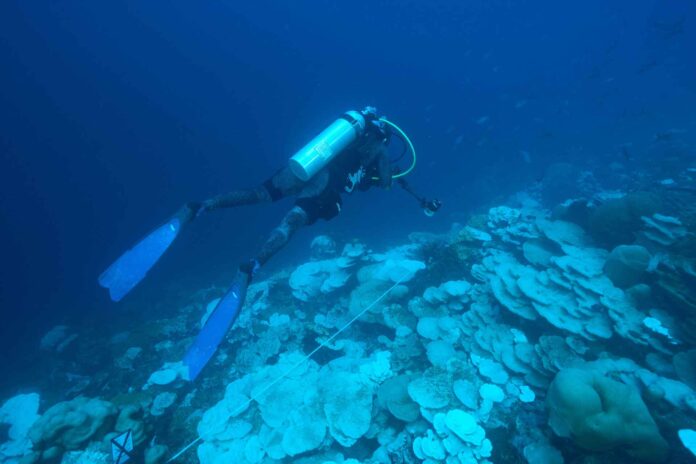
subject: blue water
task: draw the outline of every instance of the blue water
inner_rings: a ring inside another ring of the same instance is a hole
[[[123,316],[97,283],[97,276],[124,250],[189,200],[200,200],[234,188],[255,186],[285,164],[290,155],[345,110],[373,105],[403,127],[415,143],[420,161],[410,182],[426,196],[440,198],[445,206],[435,218],[425,218],[415,201],[400,191],[373,191],[348,198],[339,218],[302,231],[269,266],[270,270],[301,261],[313,236],[327,232],[339,240],[361,239],[376,248],[406,237],[411,231],[445,232],[451,224],[542,179],[549,164],[564,161],[587,167],[619,188],[621,181],[601,168],[628,158],[642,168],[657,162],[649,148],[658,133],[676,129],[684,142],[696,142],[696,3],[686,0],[658,0],[561,2],[548,0],[338,1],[90,2],[32,2],[8,0],[0,5],[0,304],[1,364],[17,374],[0,380],[0,393],[13,392],[24,378],[30,385],[37,377],[26,365],[41,336],[57,323],[106,327]],[[164,305],[183,290],[228,282],[238,263],[249,256],[290,205],[286,203],[221,212],[198,220],[124,304]]]

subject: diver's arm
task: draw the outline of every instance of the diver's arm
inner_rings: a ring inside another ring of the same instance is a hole
[[[382,188],[389,189],[392,185],[392,172],[391,163],[388,151],[386,145],[382,144],[379,147],[379,152],[378,156],[376,160],[376,164],[379,180],[377,181],[379,186]]]
[[[428,216],[432,216],[436,212],[437,212],[442,205],[441,201],[437,199],[429,200],[423,197],[416,193],[412,187],[407,182],[403,177],[397,179],[397,183],[408,193],[416,199],[419,203],[424,212]]]

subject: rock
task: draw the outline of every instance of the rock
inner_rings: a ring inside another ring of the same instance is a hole
[[[615,286],[625,289],[641,283],[646,274],[651,257],[649,252],[644,247],[637,245],[620,245],[613,249],[609,255],[604,266],[604,271],[611,280]]]

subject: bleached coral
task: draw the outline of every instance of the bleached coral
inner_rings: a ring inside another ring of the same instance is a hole
[[[21,458],[29,453],[32,448],[32,443],[29,438],[29,432],[34,423],[40,418],[38,413],[40,397],[35,393],[21,394],[7,400],[0,408],[0,424],[5,424],[9,426],[7,436],[8,440],[4,443],[0,443],[0,462],[13,461],[17,462]]]
[[[281,355],[278,364],[267,367],[255,374],[249,374],[229,385],[224,399],[205,413],[199,425],[199,434],[204,440],[198,451],[201,463],[216,462],[222,456],[241,463],[256,462],[254,458],[265,455],[275,459],[298,455],[321,447],[328,435],[342,446],[350,446],[368,432],[372,419],[373,399],[379,384],[393,375],[390,366],[388,352],[378,352],[367,358],[341,357],[322,367],[296,353]],[[254,444],[252,451],[246,447],[250,441]],[[260,418],[262,423],[259,427],[252,425],[258,423]],[[345,414],[345,410],[351,410],[351,414]],[[254,402],[258,406],[250,408]]]

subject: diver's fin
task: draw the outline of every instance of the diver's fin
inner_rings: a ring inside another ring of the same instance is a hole
[[[151,268],[168,248],[177,236],[181,227],[181,221],[175,217],[153,231],[132,248],[127,251],[106,270],[99,277],[99,284],[109,290],[110,296],[113,301],[119,301],[133,288],[140,282]]]
[[[194,381],[216,351],[221,342],[237,317],[244,303],[250,276],[242,271],[238,271],[230,288],[215,308],[184,357],[183,362],[188,368],[188,380]]]

